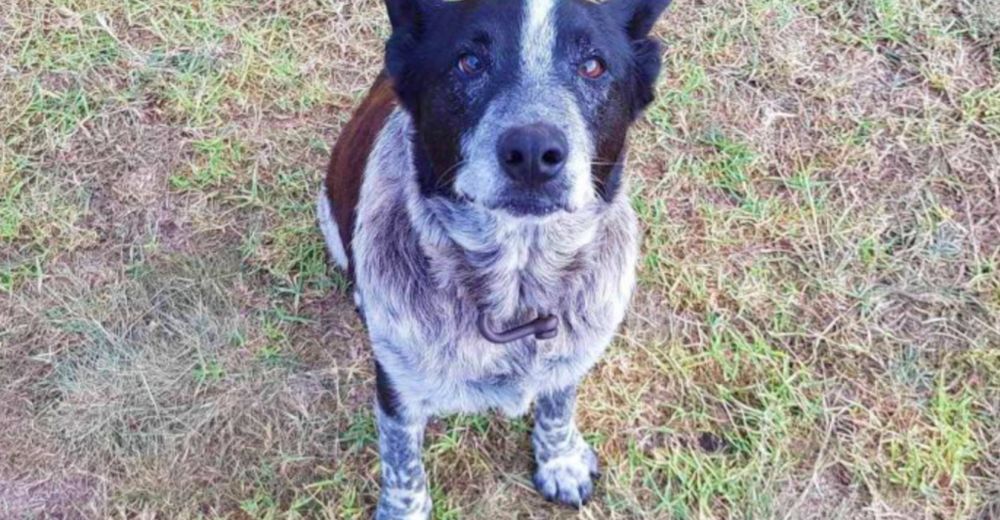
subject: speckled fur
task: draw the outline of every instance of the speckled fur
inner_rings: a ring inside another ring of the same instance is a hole
[[[326,194],[320,196],[320,221],[335,261],[353,272],[356,302],[365,318],[377,364],[378,396],[376,405],[383,484],[376,517],[380,519],[427,519],[432,507],[420,454],[426,421],[432,416],[495,409],[511,416],[524,414],[537,402],[532,440],[537,464],[533,483],[546,499],[578,507],[590,499],[598,466],[596,454],[585,442],[574,421],[577,385],[606,349],[623,319],[634,288],[639,236],[637,220],[621,181],[609,186],[595,173],[608,158],[622,172],[626,126],[651,99],[651,82],[660,69],[655,46],[645,35],[668,0],[618,0],[607,11],[576,1],[576,14],[619,25],[633,40],[617,39],[618,66],[632,74],[620,78],[629,88],[580,87],[580,77],[567,81],[564,68],[574,55],[563,51],[557,63],[558,12],[568,4],[565,0],[523,0],[518,76],[506,78],[507,88],[494,94],[476,122],[461,132],[453,186],[428,184],[426,128],[417,124],[414,84],[396,85],[402,104],[388,116],[366,160],[352,234],[335,233]],[[497,142],[507,130],[538,122],[554,126],[567,137],[569,152],[561,182],[567,196],[564,208],[546,216],[513,216],[502,204],[512,187],[497,158]],[[396,30],[389,46],[388,71],[406,80],[409,76],[405,55],[420,37],[419,7],[444,9],[434,0],[425,3],[387,1]],[[544,315],[558,316],[559,334],[551,340],[524,339],[500,346],[485,340],[476,323],[484,315],[493,330],[506,330]],[[453,99],[466,99],[484,84],[472,82],[467,92],[455,94],[463,83],[448,84]],[[339,242],[343,234],[351,240],[349,249]],[[434,182],[449,182],[446,174]]]
[[[377,518],[424,518],[430,503],[418,450],[427,418],[436,415],[497,409],[511,416],[524,414],[537,397],[550,406],[540,407],[534,440],[538,465],[534,480],[542,493],[553,500],[578,506],[589,499],[597,460],[572,423],[574,388],[607,347],[624,316],[634,285],[638,235],[637,219],[623,194],[608,202],[595,198],[581,210],[538,219],[514,219],[488,210],[420,196],[409,157],[412,127],[406,111],[394,112],[380,136],[366,172],[354,241],[356,297],[365,315],[375,355],[386,372],[398,400],[397,416],[389,419],[381,408],[378,413],[383,472],[383,489]],[[500,346],[485,341],[474,324],[479,313],[484,311],[498,327],[508,327],[545,313],[555,313],[561,320],[559,337],[549,341],[529,339]]]
[[[407,415],[417,418],[438,414],[499,409],[513,416],[526,412],[536,394],[560,390],[576,384],[599,358],[623,318],[632,291],[637,250],[637,221],[624,195],[608,203],[596,199],[576,213],[562,213],[542,219],[507,218],[493,212],[420,197],[408,160],[411,128],[408,115],[400,110],[391,117],[378,142],[366,173],[355,241],[356,282],[376,356],[391,379]],[[558,338],[546,341],[526,340],[506,345],[495,345],[482,338],[475,325],[479,312],[485,312],[498,327],[505,327],[537,317],[540,312],[556,313],[562,321]]]

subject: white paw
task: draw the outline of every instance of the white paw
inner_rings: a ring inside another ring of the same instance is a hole
[[[592,449],[582,440],[573,450],[567,453],[552,457],[543,462],[539,461],[534,478],[535,488],[548,500],[554,502],[579,508],[584,505],[591,499],[594,489],[593,481],[599,476],[598,463],[596,455]]]
[[[397,489],[391,489],[382,491],[375,516],[375,520],[427,520],[431,517],[432,503],[430,497],[426,490],[412,491]]]

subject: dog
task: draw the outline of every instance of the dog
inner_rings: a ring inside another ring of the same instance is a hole
[[[654,98],[654,87],[661,68],[660,45],[649,34],[670,0],[661,0],[385,0],[393,32],[386,45],[385,68],[336,143],[318,203],[318,219],[332,259],[352,280],[354,300],[367,328],[376,361],[376,416],[381,462],[381,490],[376,513],[377,519],[427,519],[432,507],[421,455],[425,424],[432,416],[498,410],[510,416],[525,414],[535,403],[533,439],[536,489],[548,500],[580,508],[592,497],[599,462],[574,423],[577,385],[605,351],[625,315],[635,284],[639,234],[624,175],[628,130]]]

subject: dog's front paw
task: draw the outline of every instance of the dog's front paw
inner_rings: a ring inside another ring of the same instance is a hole
[[[597,457],[593,449],[581,440],[573,450],[538,461],[538,467],[534,476],[534,483],[537,490],[548,500],[554,502],[579,508],[587,503],[591,499],[594,489],[593,481],[598,477],[599,473]]]
[[[382,491],[375,516],[375,520],[428,520],[431,516],[432,504],[431,499],[426,490],[415,491],[403,489],[391,489]]]

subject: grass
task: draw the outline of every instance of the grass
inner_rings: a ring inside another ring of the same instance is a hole
[[[584,518],[997,518],[1000,514],[1000,90],[1000,9],[995,0],[873,0],[869,1],[711,0],[676,4],[657,32],[669,45],[659,99],[633,133],[632,198],[646,230],[638,295],[620,338],[583,387],[580,423],[605,463],[597,500],[578,515]],[[304,2],[17,0],[0,5],[0,517],[369,518],[378,492],[371,367],[366,341],[340,275],[329,270],[311,206],[332,141],[379,69],[386,24],[380,2]],[[529,421],[479,416],[445,418],[431,426],[426,453],[438,518],[547,518],[575,516],[544,504],[530,488]]]

